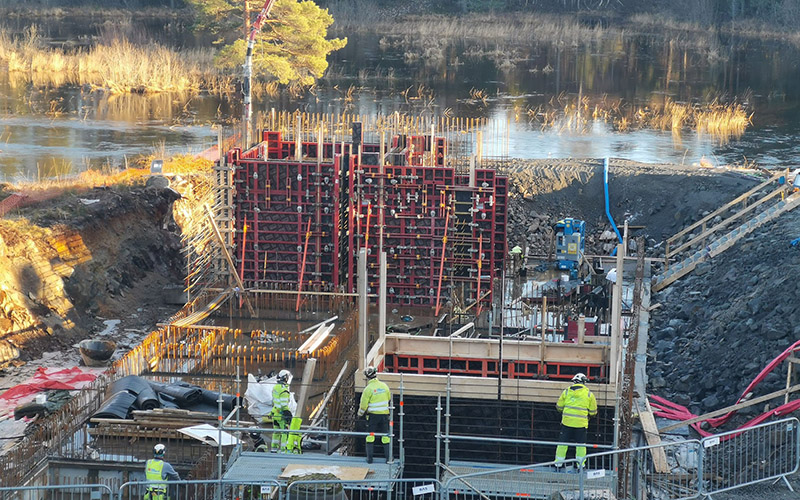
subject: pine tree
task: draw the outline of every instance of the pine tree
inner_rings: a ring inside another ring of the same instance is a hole
[[[321,9],[311,0],[277,0],[261,30],[253,54],[253,74],[272,78],[283,84],[309,85],[322,76],[328,65],[327,55],[346,46],[347,38],[328,38],[328,29],[334,20],[326,9]],[[208,30],[220,36],[218,42],[225,44],[215,60],[221,68],[234,69],[243,65],[250,25],[264,4],[262,0],[186,0],[197,12],[197,28]]]

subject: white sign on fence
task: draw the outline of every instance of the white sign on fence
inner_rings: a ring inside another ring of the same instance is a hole
[[[588,470],[586,474],[587,479],[595,479],[605,477],[606,470],[605,472],[604,468],[599,470]]]
[[[413,494],[415,496],[432,493],[436,492],[435,491],[435,484],[427,484],[425,485],[417,486],[412,488]]]
[[[715,437],[703,441],[703,445],[705,448],[709,448],[717,445],[720,444],[720,439],[719,437]]]

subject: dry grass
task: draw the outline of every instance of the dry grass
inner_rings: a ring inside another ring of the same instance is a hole
[[[20,191],[38,199],[48,199],[52,193],[56,194],[64,191],[81,192],[99,187],[134,185],[143,183],[150,174],[150,164],[156,155],[144,155],[132,161],[133,167],[124,169],[114,169],[86,170],[77,174],[68,174],[72,170],[71,165],[64,165],[64,174],[42,179],[35,181],[25,181],[11,184],[11,191]],[[174,156],[164,161],[163,173],[184,175],[197,174],[209,174],[213,165],[212,161],[192,155],[187,154]]]
[[[203,88],[216,93],[230,91],[232,78],[219,72],[213,64],[214,53],[210,50],[187,50],[180,53],[160,45],[137,46],[121,38],[86,49],[67,51],[45,47],[34,27],[29,29],[25,37],[13,40],[6,31],[0,31],[0,64],[5,65],[12,78],[25,80],[40,86],[59,86],[64,84],[85,85],[119,94],[135,92],[147,93],[172,92],[196,92]]]
[[[629,106],[620,99],[607,99],[593,100],[588,97],[571,98],[563,94],[554,98],[546,105],[528,109],[527,114],[531,123],[537,123],[543,130],[554,129],[567,132],[582,133],[588,132],[596,121],[608,123],[617,131],[626,131],[636,129],[651,129],[669,131],[678,136],[687,129],[692,129],[701,134],[708,134],[722,143],[734,138],[739,138],[751,123],[752,115],[739,103],[723,104],[717,100],[704,104],[694,104],[680,103],[667,99],[644,106]]]
[[[579,46],[599,39],[606,33],[601,26],[587,26],[570,17],[542,14],[517,13],[511,14],[472,14],[461,16],[429,15],[423,16],[385,17],[374,22],[364,22],[362,18],[350,19],[344,16],[337,16],[335,11],[336,26],[381,33],[390,33],[394,36],[406,36],[440,41],[475,40],[487,42],[521,43],[540,42],[556,43],[560,45]],[[391,42],[387,40],[384,45]]]

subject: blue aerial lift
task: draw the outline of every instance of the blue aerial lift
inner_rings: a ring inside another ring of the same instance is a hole
[[[571,278],[577,277],[581,260],[584,254],[585,240],[585,221],[571,218],[566,218],[557,222],[555,226],[556,240],[556,249],[557,269],[570,271]]]

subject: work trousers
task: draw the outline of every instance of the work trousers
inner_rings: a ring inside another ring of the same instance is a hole
[[[586,443],[587,433],[587,428],[583,427],[579,428],[569,427],[562,424],[559,438],[559,442],[564,443]],[[568,445],[562,444],[557,446],[555,459],[557,463],[565,461],[566,459],[568,449]],[[580,464],[585,463],[586,450],[586,446],[577,446],[575,452],[575,457]]]
[[[389,414],[369,414],[367,420],[367,432],[377,434],[387,434],[389,430]],[[366,443],[374,443],[375,439],[375,435],[370,435],[366,437]],[[381,442],[384,444],[388,444],[391,439],[387,436],[381,436]]]
[[[288,433],[281,433],[273,432],[271,438],[271,448],[273,452],[286,452],[288,437]],[[282,418],[281,416],[273,415],[273,429],[277,429],[284,430],[288,429],[289,422]]]
[[[367,414],[367,432],[371,433],[366,438],[366,447],[367,462],[372,464],[374,446],[376,434],[387,434],[389,431],[389,414]],[[384,435],[380,437],[383,445],[385,458],[387,463],[389,462],[391,450],[391,441],[389,436]]]

